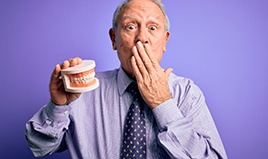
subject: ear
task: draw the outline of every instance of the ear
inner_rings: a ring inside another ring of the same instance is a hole
[[[170,32],[168,30],[165,34],[165,40],[164,38],[165,42],[165,43],[163,47],[163,52],[166,52],[166,45],[170,36]]]
[[[117,50],[116,43],[116,33],[114,29],[112,28],[110,28],[109,33],[110,39],[112,43],[113,50]]]

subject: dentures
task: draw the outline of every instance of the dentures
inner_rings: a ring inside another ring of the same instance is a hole
[[[69,78],[70,82],[70,86],[73,87],[86,87],[91,85],[96,81],[94,77],[95,77],[95,74],[94,69],[91,69],[91,70],[81,73],[75,74],[71,74],[67,75]]]
[[[95,61],[91,60],[82,60],[84,61],[80,64],[73,67],[70,67],[61,71],[63,80],[64,82],[64,86],[66,91],[74,93],[80,93],[88,91],[90,91],[97,88],[99,86],[99,82],[97,78],[95,78],[95,74],[94,67],[96,66]]]

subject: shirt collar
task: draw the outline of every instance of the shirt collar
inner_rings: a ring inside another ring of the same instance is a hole
[[[117,78],[117,84],[120,96],[121,95],[125,92],[125,91],[131,82],[135,81],[134,80],[128,77],[128,76],[125,72],[121,66],[119,69],[119,70]]]

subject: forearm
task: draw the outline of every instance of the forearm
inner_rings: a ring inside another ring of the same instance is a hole
[[[51,102],[49,102],[46,106],[39,110],[26,124],[26,128],[25,135],[28,142],[31,150],[36,157],[39,156],[46,156],[44,155],[50,154],[60,149],[62,149],[61,145],[63,140],[64,134],[68,128],[69,122],[70,124],[69,113],[70,107],[68,106],[56,106]]]
[[[189,116],[185,116],[177,106],[175,102],[172,99],[165,102],[153,110],[159,128],[159,132],[158,137],[159,141],[169,154],[171,158],[215,158],[225,158],[225,153],[220,139],[218,135],[217,131],[210,115],[207,115],[206,109],[202,107],[198,108],[195,113]],[[224,157],[218,157],[218,154],[222,155]]]

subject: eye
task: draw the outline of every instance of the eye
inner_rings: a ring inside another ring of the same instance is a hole
[[[133,25],[129,25],[128,24],[127,29],[132,30],[134,30],[136,27]]]
[[[157,27],[153,25],[151,27],[150,25],[150,30],[154,30],[153,31],[157,29]]]

